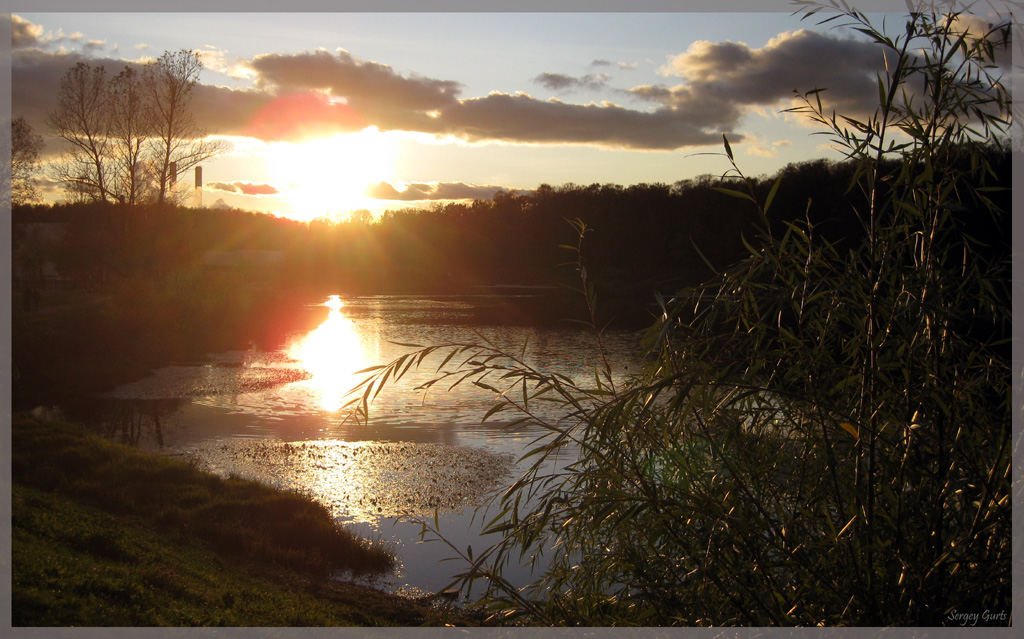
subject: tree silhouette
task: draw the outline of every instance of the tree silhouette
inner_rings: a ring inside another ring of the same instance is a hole
[[[112,166],[111,187],[119,201],[130,205],[138,203],[142,197],[146,179],[145,142],[154,130],[152,121],[147,117],[141,76],[134,68],[128,66],[109,83],[110,120],[108,130],[110,136]]]
[[[155,134],[151,141],[155,163],[155,172],[158,190],[157,203],[164,203],[168,198],[176,176],[172,174],[172,166],[178,171],[186,171],[223,150],[222,143],[206,139],[206,133],[197,124],[188,108],[193,90],[203,66],[199,54],[183,49],[176,52],[165,52],[158,60],[143,69],[143,85],[150,117],[154,125]]]
[[[68,143],[65,151],[59,160],[51,164],[50,172],[52,177],[65,184],[69,191],[87,200],[108,202],[110,196],[108,184],[110,143],[107,134],[109,119],[109,97],[105,67],[79,62],[66,73],[61,82],[55,110],[48,112],[46,122],[55,135]]]
[[[38,166],[39,156],[43,146],[42,137],[32,131],[31,127],[23,117],[19,116],[12,121],[11,140],[11,204],[17,205],[36,201],[40,198],[32,177]]]

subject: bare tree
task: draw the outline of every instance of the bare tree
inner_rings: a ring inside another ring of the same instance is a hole
[[[55,110],[47,114],[47,123],[56,135],[68,143],[64,155],[50,166],[51,175],[64,184],[66,193],[73,199],[100,201],[116,200],[131,206],[148,200],[162,203],[176,199],[173,189],[176,171],[187,171],[225,148],[222,142],[208,139],[206,132],[197,125],[189,107],[193,90],[203,66],[198,54],[185,50],[175,52],[167,52],[140,70],[130,65],[108,81],[104,67],[78,62],[63,78]]]
[[[66,185],[69,192],[79,193],[91,200],[108,201],[110,194],[108,183],[110,143],[107,134],[109,123],[109,100],[105,68],[79,62],[67,72],[61,82],[56,109],[47,113],[47,124],[54,133],[69,144],[61,159],[51,165],[51,175]]]
[[[31,127],[23,117],[19,116],[12,121],[11,138],[11,201],[14,205],[32,202],[39,200],[39,193],[35,186],[33,177],[38,167],[40,153],[43,147],[43,140],[41,136],[33,132]]]
[[[178,172],[186,171],[223,150],[223,143],[205,138],[207,133],[197,125],[188,107],[192,97],[192,92],[203,66],[198,53],[182,49],[176,52],[166,52],[157,60],[146,67],[143,72],[143,86],[155,128],[152,146],[157,197],[159,204],[173,198],[171,190],[175,176],[170,172],[173,164]]]
[[[124,70],[112,79],[108,87],[110,114],[108,129],[111,162],[110,191],[122,203],[135,205],[144,199],[148,168],[144,157],[145,143],[154,131],[153,123],[145,106],[141,73],[127,65]]]

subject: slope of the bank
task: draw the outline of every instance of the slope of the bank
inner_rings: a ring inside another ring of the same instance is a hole
[[[309,499],[251,482],[215,477],[180,461],[147,454],[103,440],[73,425],[43,421],[15,414],[12,425],[12,619],[14,626],[400,626],[466,624],[472,620],[421,601],[415,601],[330,579],[331,575],[343,569],[364,573],[389,569],[394,558],[386,548],[361,540],[336,525],[325,508]]]

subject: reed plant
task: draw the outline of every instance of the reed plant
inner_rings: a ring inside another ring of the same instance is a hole
[[[522,355],[481,342],[421,346],[387,365],[369,370],[352,406],[366,414],[376,393],[412,368],[440,362],[426,387],[473,384],[494,392],[497,401],[484,420],[512,414],[510,424],[533,423],[544,431],[524,454],[531,467],[496,502],[485,531],[501,534],[501,541],[486,549],[452,548],[467,564],[454,583],[469,590],[483,581],[477,603],[497,618],[555,625],[959,625],[963,614],[988,612],[987,623],[1009,624],[1011,587],[1011,451],[1009,251],[973,236],[980,223],[1008,230],[1009,212],[995,208],[990,158],[1008,132],[1011,103],[995,62],[1008,54],[1009,21],[977,32],[956,8],[915,7],[902,28],[889,32],[844,3],[802,5],[806,17],[855,30],[876,43],[887,64],[878,77],[878,106],[867,118],[838,115],[828,109],[825,88],[799,93],[795,112],[814,120],[857,167],[850,189],[861,189],[867,206],[856,211],[862,233],[842,249],[818,236],[812,223],[770,209],[778,181],[763,199],[737,165],[727,138],[723,149],[732,166],[718,191],[747,201],[760,233],[746,239],[748,256],[702,284],[661,302],[661,315],[644,336],[650,364],[627,384],[617,384],[609,366],[601,365],[589,384],[533,368]],[[545,565],[536,581],[522,590],[502,578],[503,568],[515,561]],[[582,243],[573,248],[591,314],[596,304],[583,253],[586,225],[574,223]],[[561,420],[545,419],[535,407],[553,402],[564,409]],[[435,522],[423,521],[425,533],[443,536]]]

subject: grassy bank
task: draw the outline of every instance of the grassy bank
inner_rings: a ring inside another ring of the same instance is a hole
[[[366,573],[390,569],[395,559],[388,549],[367,542],[338,527],[324,507],[303,497],[247,481],[218,478],[177,460],[145,454],[101,439],[74,425],[41,421],[19,413],[13,418],[12,587],[13,624],[17,626],[190,626],[197,625],[262,626],[408,625],[465,624],[468,620],[426,604],[329,579],[338,570]]]

